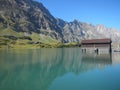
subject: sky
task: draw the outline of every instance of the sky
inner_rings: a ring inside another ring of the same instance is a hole
[[[75,19],[79,20],[80,22],[84,22],[89,23],[94,25],[101,24],[105,25],[106,27],[110,28],[112,27],[120,30],[120,0],[35,0],[42,3],[50,12],[54,17],[60,18],[64,20],[69,22],[74,20]]]

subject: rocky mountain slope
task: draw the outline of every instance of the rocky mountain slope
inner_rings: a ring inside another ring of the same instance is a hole
[[[34,33],[37,34],[37,38],[40,37],[38,40],[41,42],[41,36],[47,36],[56,40],[58,40],[62,42],[79,42],[83,39],[103,38],[112,38],[113,41],[119,41],[120,37],[120,31],[117,30],[113,28],[107,28],[103,25],[99,25],[95,26],[91,24],[84,23],[77,20],[71,21],[73,22],[68,22],[61,19],[55,18],[51,15],[49,11],[40,3],[32,0],[0,0],[0,36],[3,36],[8,35],[9,32],[3,33],[6,29],[10,30],[9,29],[18,33],[26,33],[23,35],[31,36],[33,32]],[[15,34],[10,34],[13,36],[15,36]],[[36,37],[35,35],[34,39]]]
[[[107,38],[111,38],[113,42],[120,42],[120,31],[116,29],[112,28],[108,28],[103,25],[98,25],[94,26],[94,25],[81,22],[77,20],[72,21],[74,22],[69,22],[65,24],[64,24],[63,28],[63,32],[64,40],[67,42],[79,42],[83,39],[94,39]]]
[[[62,30],[56,23],[57,22],[56,20],[42,4],[34,1],[32,0],[0,0],[0,29],[7,28],[11,28],[16,31],[19,32],[25,32],[30,33],[35,32],[35,33],[48,35],[56,39],[61,38],[62,34],[61,31],[62,33],[61,29]]]

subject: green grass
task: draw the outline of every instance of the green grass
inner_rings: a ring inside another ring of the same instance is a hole
[[[7,29],[0,30],[0,36],[5,36],[3,35],[12,36],[19,37],[23,36],[23,33],[19,33],[9,28],[5,28]]]
[[[38,34],[33,32],[32,34],[27,34],[26,36],[26,33],[22,32],[19,33],[9,28],[5,28],[7,29],[0,30],[0,48],[7,48],[5,47],[14,48],[27,48],[25,49],[30,48],[50,48],[65,47],[73,47],[77,45],[79,43],[61,43],[61,40],[57,40],[52,38],[53,37],[42,35],[43,34]],[[15,38],[17,39],[12,39],[8,37],[11,36]],[[29,37],[27,38],[26,38],[24,37]],[[27,39],[29,38],[30,38],[31,39]]]

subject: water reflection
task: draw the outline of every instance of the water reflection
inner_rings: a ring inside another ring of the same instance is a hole
[[[112,57],[111,59],[112,55],[110,54],[98,54],[100,55],[96,54],[83,54],[82,57],[82,61],[89,64],[89,63],[96,64],[94,63],[98,64],[96,63],[101,64],[106,64],[104,65],[108,64],[112,64]]]
[[[82,54],[80,48],[57,48],[53,49],[43,49],[35,50],[37,49],[31,50],[11,50],[7,51],[3,50],[0,51],[0,86],[1,90],[15,90],[13,89],[22,90],[20,89],[25,90],[47,90],[51,84],[53,80],[66,74],[67,73],[72,72],[76,74],[77,75],[83,72],[89,71],[89,70],[97,68],[103,69],[109,65],[113,64],[112,63],[111,55],[107,54],[108,55],[102,54],[104,55],[96,55]]]

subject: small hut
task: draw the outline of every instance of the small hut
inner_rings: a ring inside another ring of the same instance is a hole
[[[100,52],[98,53],[102,52],[101,53],[107,52],[111,52],[112,48],[111,50],[111,43],[112,43],[111,39],[91,39],[87,40],[82,40],[81,42],[82,52],[90,52],[88,51],[93,52],[98,52],[96,53]]]

